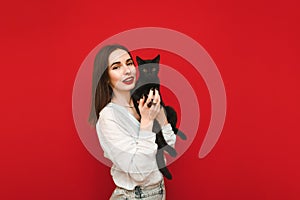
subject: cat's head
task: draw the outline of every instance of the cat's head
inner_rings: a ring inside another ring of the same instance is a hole
[[[154,59],[144,60],[142,59],[138,56],[136,56],[136,60],[137,62],[140,75],[140,76],[144,77],[153,78],[157,77],[159,71],[159,67],[160,55],[158,54]]]

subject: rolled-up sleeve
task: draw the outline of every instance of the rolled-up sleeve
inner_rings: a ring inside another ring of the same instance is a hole
[[[174,133],[170,124],[169,123],[167,124],[166,125],[162,127],[162,131],[164,138],[168,145],[172,146],[174,149],[176,140],[176,135]]]
[[[101,115],[96,126],[97,134],[102,148],[104,152],[105,157],[111,160],[116,168],[125,172],[136,181],[143,181],[147,177],[155,170],[157,170],[156,155],[157,149],[157,145],[155,142],[155,133],[148,131],[137,131],[137,133],[129,133],[130,127],[127,131],[120,123],[114,115],[114,113],[108,110]]]

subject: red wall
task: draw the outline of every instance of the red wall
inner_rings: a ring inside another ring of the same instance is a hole
[[[210,154],[202,160],[198,158],[199,149],[209,122],[210,106],[208,94],[203,89],[201,104],[202,123],[193,144],[184,155],[170,166],[175,180],[166,181],[168,199],[200,199],[204,200],[219,199],[300,199],[299,122],[299,77],[300,73],[299,64],[299,6],[297,1],[204,1],[188,0],[179,2],[166,0],[162,1],[40,1],[4,1],[0,7],[1,45],[1,69],[0,78],[1,100],[0,153],[1,157],[0,174],[1,183],[0,199],[96,199],[108,199],[114,187],[108,168],[97,160],[87,151],[79,138],[74,125],[72,113],[72,90],[77,71],[84,59],[93,48],[110,36],[132,28],[152,26],[168,28],[181,32],[191,37],[204,47],[216,63],[224,81],[227,97],[227,115],[223,131],[218,142]],[[197,89],[206,88],[200,76],[190,76],[190,80]]]

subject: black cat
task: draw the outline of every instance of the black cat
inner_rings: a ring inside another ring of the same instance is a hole
[[[139,78],[134,89],[132,91],[132,96],[135,108],[138,114],[140,114],[138,107],[138,101],[144,96],[148,99],[148,94],[151,88],[154,91],[155,88],[160,94],[160,82],[158,75],[159,69],[160,54],[152,60],[144,60],[137,56],[136,59],[138,64],[139,74]],[[168,179],[172,179],[172,176],[167,167],[164,158],[163,150],[164,151],[168,152],[171,156],[176,157],[177,153],[175,149],[167,144],[163,136],[159,123],[154,119],[153,131],[158,134],[156,134],[156,142],[158,146],[158,150],[156,155],[156,159],[158,167],[162,174]],[[169,106],[165,106],[161,94],[161,106],[163,106],[165,110],[168,122],[170,123],[174,133],[181,137],[184,141],[186,138],[185,134],[176,128],[177,120],[177,114],[173,108]]]

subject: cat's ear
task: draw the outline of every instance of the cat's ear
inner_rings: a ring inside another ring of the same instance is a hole
[[[160,54],[159,54],[153,59],[154,63],[159,63],[160,59]]]
[[[140,65],[144,64],[144,61],[138,56],[136,56],[136,60],[138,65]]]

